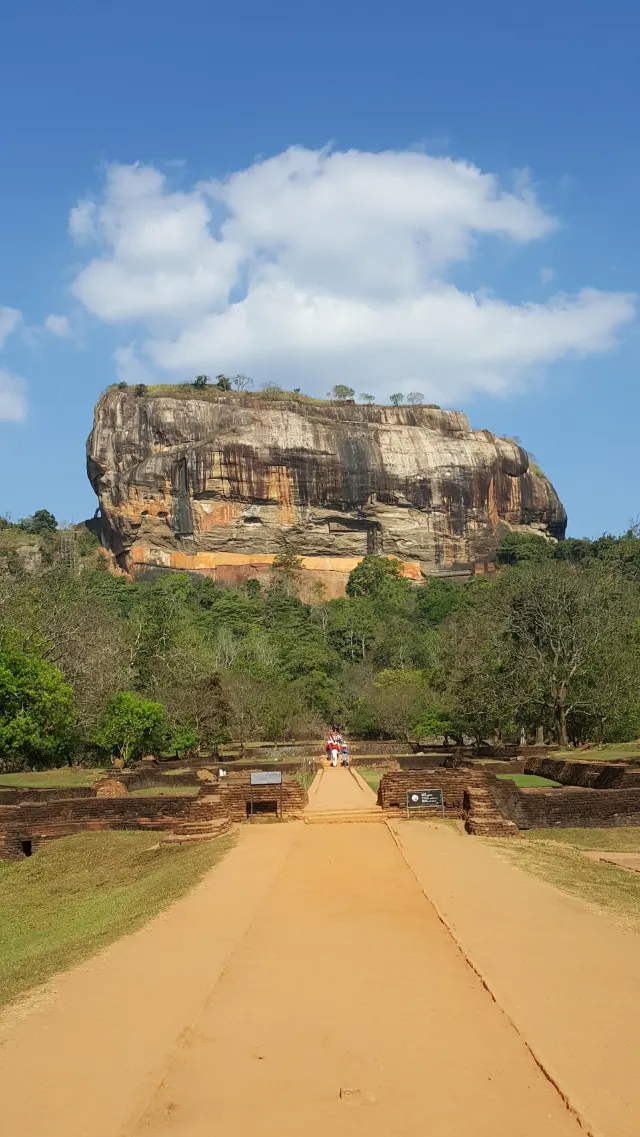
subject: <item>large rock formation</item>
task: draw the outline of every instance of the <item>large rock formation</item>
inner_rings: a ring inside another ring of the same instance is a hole
[[[278,395],[252,395],[167,387],[139,397],[130,389],[110,388],[99,400],[87,447],[89,476],[100,501],[102,539],[115,568],[140,576],[167,569],[194,571],[228,581],[268,576],[274,557],[288,547],[303,557],[303,592],[309,597],[342,595],[348,574],[366,552],[398,557],[413,580],[432,575],[465,575],[487,566],[503,533],[509,529],[562,538],[567,516],[552,486],[517,443],[484,430],[472,431],[465,414],[428,407],[359,406]]]

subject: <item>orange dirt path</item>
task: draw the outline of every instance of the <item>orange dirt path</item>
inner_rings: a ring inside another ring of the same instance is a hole
[[[322,766],[310,789],[308,808],[310,812],[326,812],[336,810],[368,810],[376,805],[376,796],[367,784],[355,775],[350,768],[337,767],[333,768],[329,764]]]
[[[242,827],[238,845],[192,894],[145,927],[52,983],[49,1001],[10,1028],[0,1052],[0,1097],[6,1137],[126,1137],[294,1137],[490,1137],[576,1137],[585,1133],[527,1050],[528,1034],[511,1003],[532,1001],[530,972],[497,944],[502,923],[510,935],[512,892],[528,877],[503,865],[484,843],[443,830],[429,853],[428,824],[397,825],[403,848],[385,825],[259,825]],[[437,901],[476,914],[468,931],[486,967],[496,967],[512,1022],[487,992],[424,895],[424,880],[439,863]],[[325,770],[313,786],[312,805],[323,810],[370,808],[373,794],[346,770]],[[563,1016],[574,999],[577,1013],[590,983],[600,982],[600,971],[586,968],[562,1008]],[[562,925],[562,952],[582,950],[582,919]],[[636,1003],[616,1008],[621,1033],[629,1035]],[[535,881],[552,906],[540,902],[535,915],[544,922],[559,894]],[[549,1016],[530,1026],[541,1050]],[[569,1081],[582,1055],[573,1048],[563,1071]],[[605,1128],[606,1137],[635,1137],[636,1128]],[[544,1002],[545,983],[533,985],[533,995]],[[606,975],[615,999],[617,977]],[[450,858],[453,867],[448,877],[442,861]],[[591,1117],[589,1097],[579,1103]],[[510,892],[502,870],[513,874]]]
[[[500,858],[499,848],[439,825],[399,821],[392,825],[411,868],[497,999],[544,1066],[588,1124],[589,1131],[607,1137],[636,1137],[640,1132],[640,1077],[638,1073],[638,1022],[640,1015],[640,938],[635,931],[625,929],[579,899],[559,891]]]
[[[513,1133],[521,1137],[578,1137],[579,1127],[534,1063],[525,1046],[461,956],[409,872],[385,826],[304,826],[265,906],[247,934],[134,1132],[135,1137],[206,1137],[213,1132],[261,1137],[374,1137],[472,1134],[476,1137]]]

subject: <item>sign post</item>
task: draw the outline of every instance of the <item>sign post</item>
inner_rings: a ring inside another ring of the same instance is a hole
[[[443,819],[445,815],[444,799],[443,792],[441,788],[430,789],[412,790],[406,792],[406,805],[407,819],[409,818],[411,809],[422,809],[437,808],[442,810]]]
[[[280,785],[279,799],[280,803],[280,820],[283,820],[283,780],[281,771],[252,771],[250,774],[250,786],[259,785]],[[253,794],[250,789],[250,818],[252,821],[253,815]]]

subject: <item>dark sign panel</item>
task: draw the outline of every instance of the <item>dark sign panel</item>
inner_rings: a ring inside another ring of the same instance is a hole
[[[444,808],[443,793],[442,789],[430,789],[426,790],[419,790],[407,791],[406,796],[406,803],[407,809],[418,808]]]
[[[267,771],[265,772],[251,772],[250,777],[250,785],[257,785],[282,784],[282,771]]]

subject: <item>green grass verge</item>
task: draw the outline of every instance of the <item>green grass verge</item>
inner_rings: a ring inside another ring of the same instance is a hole
[[[185,786],[177,785],[175,786],[152,786],[139,788],[130,792],[129,796],[142,797],[172,796],[197,796],[199,792],[199,786]]]
[[[530,839],[530,835],[523,840],[509,839],[489,842],[515,866],[543,880],[564,892],[586,901],[627,926],[640,931],[640,874],[588,858],[579,850],[555,840]]]
[[[579,849],[615,852],[640,852],[640,827],[622,827],[618,828],[566,828],[560,829],[552,828],[526,831],[524,835],[528,841],[554,841],[564,845],[569,845]]]
[[[357,772],[365,781],[375,793],[377,793],[381,779],[385,771],[379,770],[372,770],[357,768]]]
[[[535,775],[520,773],[509,774],[509,773],[495,775],[502,780],[512,780],[518,787],[559,787],[561,783],[539,775]]]
[[[60,788],[92,785],[96,779],[107,775],[107,771],[103,769],[75,768],[66,767],[60,769],[26,772],[0,774],[0,786],[14,786],[22,788]]]
[[[189,846],[158,845],[157,835],[134,832],[101,832],[80,834],[46,844],[30,858],[15,862],[0,861],[0,908],[3,932],[0,938],[0,1004],[6,1004],[58,972],[91,955],[124,934],[130,934],[187,891],[226,853],[233,841],[226,836],[215,841]]]
[[[569,761],[618,762],[636,758],[640,761],[640,743],[636,741],[625,743],[609,744],[587,749],[574,749],[555,751],[550,752],[549,757]]]

